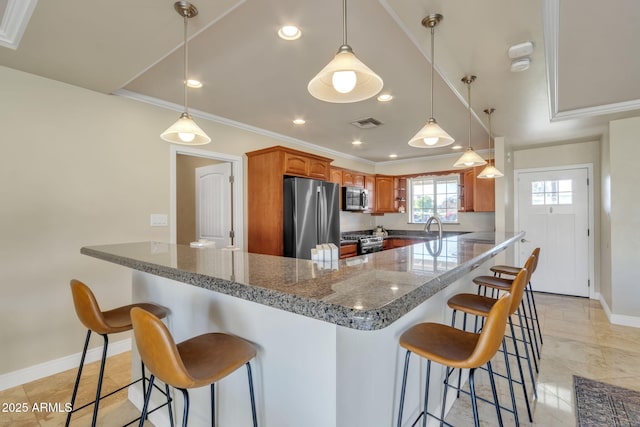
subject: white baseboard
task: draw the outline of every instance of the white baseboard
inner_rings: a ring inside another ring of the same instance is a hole
[[[636,316],[631,316],[612,313],[610,308],[607,303],[605,299],[602,295],[599,295],[599,300],[607,317],[612,324],[640,328],[640,317]]]
[[[15,371],[0,375],[0,391],[4,390],[62,372],[71,369],[77,369],[81,359],[82,351],[75,354],[56,359],[25,368]],[[125,340],[109,343],[107,356],[116,355],[131,350],[131,338]],[[88,350],[84,363],[88,363],[101,360],[102,354],[102,346]]]

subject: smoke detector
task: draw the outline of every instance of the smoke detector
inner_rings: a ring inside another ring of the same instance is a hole
[[[534,44],[530,41],[520,43],[516,44],[509,47],[508,52],[509,58],[514,59],[530,56],[533,52]]]
[[[361,119],[350,123],[353,125],[361,129],[368,129],[375,128],[383,124],[382,123],[382,122],[374,118],[370,117],[369,118]]]
[[[511,66],[510,68],[511,72],[519,72],[527,70],[530,66],[531,61],[529,57],[526,57],[522,58],[515,59],[511,62]]]

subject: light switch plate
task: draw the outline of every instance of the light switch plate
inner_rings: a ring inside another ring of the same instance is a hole
[[[151,214],[150,217],[150,225],[153,227],[157,227],[168,226],[168,215],[166,214]]]

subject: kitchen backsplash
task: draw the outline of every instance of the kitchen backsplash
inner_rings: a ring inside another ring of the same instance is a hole
[[[424,224],[411,224],[407,223],[407,214],[386,214],[382,216],[374,216],[364,213],[356,213],[340,211],[340,230],[342,233],[351,231],[370,230],[378,225],[382,225],[385,229],[400,230],[424,230]],[[466,231],[470,232],[479,231],[493,231],[495,227],[495,215],[493,212],[483,213],[461,213],[458,214],[459,223],[453,224],[444,224],[442,229],[450,231]]]

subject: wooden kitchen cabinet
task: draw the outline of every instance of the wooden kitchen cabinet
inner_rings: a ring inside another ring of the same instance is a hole
[[[402,176],[394,177],[394,205],[395,211],[400,212],[405,212],[407,203],[406,199],[407,195],[407,178]]]
[[[375,175],[375,209],[374,213],[391,213],[396,212],[395,203],[395,193],[394,176]]]
[[[463,175],[463,206],[465,212],[495,212],[495,179],[480,179],[476,177],[484,168],[484,166],[467,169]]]
[[[324,180],[329,180],[331,159],[280,146],[269,148],[246,153],[248,161],[247,205],[248,209],[248,252],[283,256],[283,181],[285,175],[292,175]]]
[[[335,183],[336,183],[341,186],[343,185],[342,179],[343,171],[342,169],[330,167],[330,176],[329,181]]]
[[[370,213],[375,211],[375,199],[376,189],[375,191],[376,183],[375,176],[369,175],[365,175],[364,178],[365,185],[363,186],[367,189],[368,193],[368,204],[366,212],[370,212]]]
[[[340,259],[342,259],[352,257],[357,255],[357,245],[358,244],[354,243],[353,244],[349,244],[341,245],[340,248]]]
[[[347,186],[357,187],[364,188],[365,186],[365,178],[364,174],[359,174],[359,173],[347,170],[343,170],[342,175],[342,185]]]

